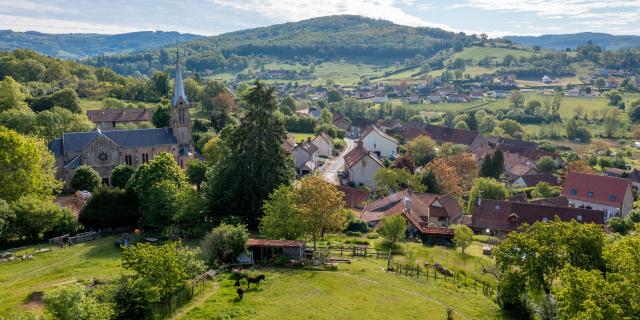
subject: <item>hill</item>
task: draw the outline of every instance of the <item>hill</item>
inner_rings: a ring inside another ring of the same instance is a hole
[[[573,49],[590,41],[609,50],[615,50],[636,48],[640,48],[640,36],[632,35],[613,35],[604,33],[600,33],[582,32],[584,33],[567,34],[532,36],[507,36],[503,38],[509,40],[515,43],[525,45],[532,46],[537,45],[543,48],[562,50],[569,48]]]
[[[171,44],[194,40],[203,37],[195,34],[183,34],[176,32],[148,31],[111,35],[97,34],[50,34],[31,31],[25,32],[16,32],[9,30],[0,30],[0,50],[8,51],[20,48],[32,50],[50,56],[69,59],[85,58],[93,56],[132,52],[152,49]]]
[[[418,56],[428,57],[442,50],[455,47],[460,50],[473,42],[473,38],[461,33],[455,33],[434,28],[401,26],[391,22],[350,15],[315,18],[301,21],[239,31],[201,39],[178,45],[184,53],[187,69],[200,72],[205,71],[241,70],[264,56],[275,57],[289,60],[294,59],[307,63],[316,63],[315,59],[359,59],[400,61]],[[90,59],[89,63],[99,66],[108,66],[123,74],[130,74],[137,71],[148,74],[153,68],[163,70],[173,65],[172,56],[163,50],[151,50],[147,52]]]

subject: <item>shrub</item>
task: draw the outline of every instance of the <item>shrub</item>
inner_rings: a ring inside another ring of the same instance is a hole
[[[94,228],[100,228],[126,226],[135,226],[138,224],[140,217],[138,210],[138,199],[135,192],[117,188],[115,189],[101,188],[95,192],[80,212],[78,219],[85,227]]]
[[[72,286],[62,287],[51,292],[45,295],[44,301],[45,307],[55,318],[60,319],[93,320],[108,320],[112,318],[114,312],[109,304],[101,303],[94,297],[81,285],[74,285]]]
[[[348,236],[358,237],[362,236],[362,233],[358,231],[347,231],[346,234]]]
[[[625,234],[632,230],[634,226],[633,222],[617,217],[614,217],[609,220],[609,228],[615,232],[622,234]]]
[[[354,220],[349,221],[348,225],[346,229],[347,231],[347,235],[349,235],[348,231],[349,232],[358,232],[362,234],[369,232],[370,229],[367,222],[362,220],[356,219],[352,219]]]
[[[76,190],[86,190],[92,192],[98,188],[102,184],[102,179],[100,175],[91,167],[86,165],[82,165],[76,169],[71,181],[71,187]]]
[[[379,234],[375,233],[370,233],[366,235],[367,239],[378,239],[380,237]]]
[[[131,177],[134,173],[134,169],[132,167],[125,164],[120,164],[114,168],[111,174],[110,178],[111,186],[119,188],[124,188]]]
[[[234,226],[223,223],[207,234],[202,244],[203,252],[211,265],[222,262],[233,262],[239,254],[246,251],[248,238],[248,233],[245,225]]]

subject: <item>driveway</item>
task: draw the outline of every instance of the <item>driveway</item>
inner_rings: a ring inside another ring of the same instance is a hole
[[[325,163],[320,169],[320,173],[326,181],[339,186],[338,172],[344,168],[344,161],[343,156],[350,151],[355,148],[356,144],[353,139],[345,138],[344,140],[346,145],[343,151],[337,156],[329,158]]]

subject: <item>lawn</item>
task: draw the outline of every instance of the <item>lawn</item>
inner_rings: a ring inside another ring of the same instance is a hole
[[[35,255],[33,260],[22,261],[0,264],[0,310],[0,317],[5,316],[14,311],[23,311],[34,308],[34,312],[41,312],[40,305],[25,305],[24,301],[31,292],[38,291],[46,291],[61,285],[68,284],[78,280],[98,278],[107,279],[119,275],[121,271],[120,256],[120,250],[115,248],[113,244],[117,237],[111,236],[61,249]]]
[[[505,319],[495,303],[473,287],[459,287],[450,281],[415,279],[384,272],[385,259],[354,259],[352,264],[340,264],[337,271],[321,271],[278,269],[268,269],[257,272],[266,274],[266,279],[258,289],[251,289],[246,292],[242,301],[238,301],[236,291],[233,285],[235,281],[224,275],[203,296],[209,295],[206,299],[186,308],[190,310],[177,319],[195,320],[200,319],[407,319],[412,318],[445,319],[447,307],[453,309],[455,318],[468,319]]]

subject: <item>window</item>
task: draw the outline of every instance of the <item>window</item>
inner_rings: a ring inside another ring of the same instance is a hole
[[[608,200],[611,201],[616,201],[617,196],[615,195],[609,195]]]
[[[577,217],[577,221],[581,222],[582,220],[582,215],[577,215],[576,219]]]
[[[548,222],[548,218],[546,217],[544,217],[542,221],[544,222]]]
[[[149,159],[149,154],[145,153],[143,153],[142,156],[142,162],[144,163],[148,163]]]
[[[125,155],[125,161],[126,165],[130,165],[129,166],[133,165],[132,156],[130,155]]]
[[[571,195],[577,195],[577,190],[576,188],[572,188],[570,192]]]
[[[587,192],[587,197],[593,197],[593,192]]]

